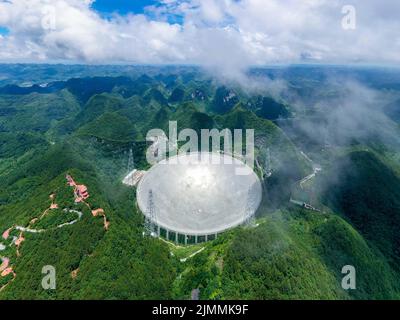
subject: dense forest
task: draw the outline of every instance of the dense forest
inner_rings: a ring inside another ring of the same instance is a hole
[[[303,119],[324,123],[326,111],[311,107],[313,99],[342,94],[328,87],[323,76],[330,71],[304,67],[278,71],[290,84],[289,88],[304,98],[301,108],[295,106],[292,95],[286,93],[279,99],[265,92],[248,92],[237,85],[217,82],[193,68],[117,67],[27,66],[23,71],[16,66],[6,66],[3,72],[15,74],[14,81],[0,82],[0,233],[0,257],[7,257],[13,272],[0,277],[0,299],[190,299],[192,290],[200,289],[200,299],[400,299],[400,184],[399,148],[393,140],[385,142],[381,136],[368,137],[357,135],[347,140],[330,138],[328,142],[309,136],[297,121]],[[143,234],[144,217],[137,208],[135,188],[123,185],[122,180],[127,173],[129,153],[132,149],[136,169],[149,169],[145,156],[148,145],[146,134],[152,128],[167,130],[169,121],[177,121],[179,129],[255,129],[256,159],[264,166],[268,149],[272,174],[263,181],[263,201],[257,213],[256,226],[242,226],[229,231],[210,242],[193,246],[178,246]],[[357,290],[344,290],[341,285],[344,265],[353,265],[357,270]],[[44,290],[41,284],[43,277],[42,268],[47,265],[56,267],[57,290]],[[68,174],[80,185],[85,185],[90,195],[86,203],[75,202],[74,188],[66,182]],[[381,109],[398,135],[399,104],[395,102]],[[33,225],[44,232],[27,232],[15,227],[29,228]],[[99,207],[105,212],[104,220],[91,212]],[[293,201],[299,195],[310,207],[300,206]],[[255,70],[270,76],[278,70]],[[18,80],[32,81],[31,86],[20,86]],[[371,84],[376,90],[396,90]],[[300,184],[314,170],[317,174]],[[359,79],[369,77],[360,71]],[[20,245],[15,245],[15,239],[21,239]],[[7,238],[2,233],[10,228]],[[303,110],[308,103],[311,110]]]

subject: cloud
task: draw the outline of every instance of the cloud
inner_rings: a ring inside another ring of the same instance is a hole
[[[392,103],[398,99],[398,95],[385,91],[372,88],[351,78],[331,75],[320,87],[316,87],[312,95],[312,100],[298,96],[293,97],[290,103],[301,120],[292,123],[300,135],[307,137],[302,141],[313,141],[319,145],[348,146],[355,143],[372,146],[387,146],[400,150],[399,126],[385,115],[383,111],[384,106]],[[305,110],[313,110],[313,116],[304,116]],[[291,130],[291,124],[288,124],[287,130]]]
[[[132,63],[167,63],[198,64],[227,73],[239,73],[250,66],[277,63],[314,62],[346,63],[353,62],[376,63],[400,63],[400,22],[398,15],[400,4],[397,0],[385,0],[378,2],[371,0],[353,0],[352,4],[356,9],[357,24],[355,30],[343,30],[342,25],[342,7],[348,3],[344,0],[173,0],[160,0],[157,5],[148,7],[145,14],[104,17],[92,9],[92,1],[88,0],[0,0],[0,26],[6,27],[10,31],[8,35],[0,38],[0,61],[75,61],[93,63],[127,62]]]

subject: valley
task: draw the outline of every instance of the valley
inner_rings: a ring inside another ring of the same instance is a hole
[[[399,129],[396,99],[400,94],[395,85],[400,79],[400,75],[391,75],[392,82],[362,84],[394,100],[390,105],[366,104],[362,98],[353,98],[351,107],[340,109],[348,100],[347,92],[324,78],[330,73],[346,75],[350,71],[327,67],[299,66],[252,70],[258,75],[283,76],[288,86],[276,98],[268,90],[250,91],[235,83],[219,83],[195,67],[137,67],[103,66],[99,68],[57,65],[46,67],[27,66],[18,72],[18,66],[5,68],[16,74],[13,81],[3,80],[0,90],[0,215],[1,299],[190,299],[194,289],[204,299],[398,299],[400,295],[400,243],[398,238],[400,198]],[[216,239],[197,245],[176,245],[167,240],[144,235],[145,219],[137,204],[136,188],[141,178],[152,166],[146,159],[146,153],[154,141],[146,141],[146,134],[156,127],[168,134],[170,121],[176,121],[178,132],[188,127],[200,135],[201,129],[254,129],[255,171],[262,184],[262,200],[253,225],[243,225],[220,234]],[[353,264],[357,270],[357,290],[343,290],[341,268]],[[41,286],[42,268],[47,265],[54,266],[57,277],[57,290],[44,290]],[[372,71],[353,70],[359,80],[368,79]],[[377,69],[375,79],[388,71]]]

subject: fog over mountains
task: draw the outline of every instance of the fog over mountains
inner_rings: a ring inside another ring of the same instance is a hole
[[[10,269],[0,279],[0,297],[4,299],[186,299],[199,287],[201,299],[397,299],[399,295],[399,240],[397,231],[400,224],[398,212],[400,195],[399,160],[399,73],[393,69],[302,65],[284,67],[254,68],[244,74],[254,85],[248,86],[231,79],[214,77],[200,67],[166,66],[114,66],[54,65],[2,65],[0,95],[0,230],[9,236],[0,239],[1,256]],[[243,226],[233,229],[210,242],[180,247],[143,234],[145,225],[143,215],[134,204],[136,200],[135,188],[122,184],[132,159],[137,170],[148,170],[146,133],[155,127],[168,132],[169,121],[177,121],[179,129],[255,129],[256,173],[263,182],[263,200],[256,214],[256,227]],[[57,271],[57,291],[47,291],[40,288],[42,265],[53,265]],[[341,285],[343,265],[353,265],[357,271],[357,290],[344,290]],[[76,191],[64,180],[67,174],[71,176],[87,198],[87,204],[76,202]],[[18,230],[45,230],[38,233]]]

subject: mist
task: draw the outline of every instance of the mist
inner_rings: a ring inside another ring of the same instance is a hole
[[[294,112],[294,118],[293,125],[298,134],[303,135],[315,143],[321,145],[341,146],[343,147],[358,143],[367,145],[378,144],[399,148],[400,144],[399,125],[385,114],[384,107],[391,104],[399,98],[397,93],[372,88],[353,78],[330,77],[323,83],[319,84],[310,97],[304,97],[289,91],[284,91],[287,96],[281,98],[287,100]],[[289,126],[282,122],[282,127],[290,130]]]

